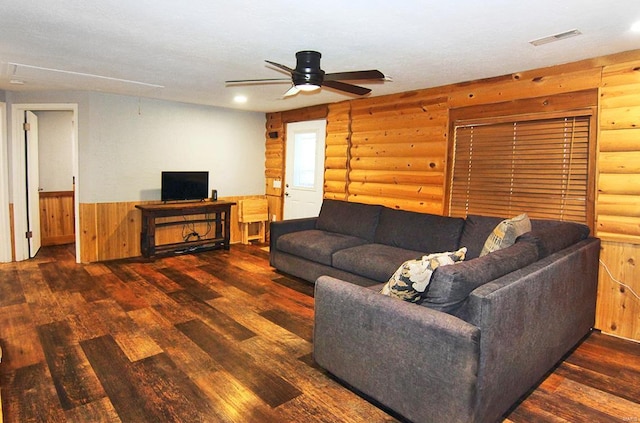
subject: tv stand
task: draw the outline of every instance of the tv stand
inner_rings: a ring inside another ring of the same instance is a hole
[[[142,211],[142,223],[140,245],[142,257],[149,258],[170,254],[180,254],[222,248],[226,250],[230,249],[230,225],[231,207],[237,203],[226,201],[150,204],[138,205],[134,206]],[[192,240],[168,244],[156,245],[155,234],[157,227],[183,225],[186,223],[211,223],[214,228],[214,234],[212,238]],[[156,218],[175,217],[183,217],[189,215],[204,215],[204,217],[187,221],[180,219],[160,222],[156,222]]]

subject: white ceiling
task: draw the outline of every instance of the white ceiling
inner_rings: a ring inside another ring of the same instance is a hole
[[[636,0],[436,0],[324,0],[318,3],[281,0],[183,0],[45,0],[41,1],[3,0],[0,4],[0,90],[14,91],[53,89],[90,90],[265,112],[285,110],[354,98],[323,87],[322,92],[300,94],[286,99],[280,98],[290,84],[226,86],[224,80],[287,77],[265,63],[266,59],[295,68],[295,51],[316,50],[322,53],[322,68],[327,72],[378,69],[394,80],[362,85],[373,89],[372,96],[401,92],[507,74],[640,48],[640,33],[631,31],[632,24],[640,19],[640,1]],[[528,41],[578,28],[582,35],[535,47]],[[233,103],[233,97],[241,94],[249,98],[245,104]]]

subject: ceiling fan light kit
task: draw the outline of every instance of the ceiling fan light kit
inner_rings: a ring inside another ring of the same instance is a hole
[[[356,95],[362,96],[370,93],[371,89],[343,82],[345,80],[366,80],[383,81],[387,79],[384,74],[378,70],[356,71],[333,73],[326,74],[320,67],[321,52],[308,50],[296,52],[296,67],[292,69],[285,65],[266,60],[267,63],[283,71],[288,72],[291,76],[292,87],[284,94],[284,97],[293,96],[301,91],[308,92],[316,91],[323,86]],[[274,81],[274,79],[259,79],[255,80],[238,80],[226,81],[227,84],[238,83],[256,83]]]
[[[317,90],[321,88],[320,85],[315,84],[308,82],[304,82],[306,83],[296,83],[295,88],[301,91],[304,91],[309,92]]]

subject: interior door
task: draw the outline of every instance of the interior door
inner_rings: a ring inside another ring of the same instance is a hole
[[[27,223],[28,231],[27,235],[29,247],[29,258],[34,258],[41,246],[40,217],[39,192],[40,191],[39,176],[39,163],[38,126],[38,120],[36,115],[30,111],[25,111],[25,142],[26,162],[27,216]]]
[[[286,160],[284,208],[283,213],[285,219],[289,219],[318,216],[323,201],[325,143],[326,131],[326,120],[314,120],[287,124],[286,131]]]

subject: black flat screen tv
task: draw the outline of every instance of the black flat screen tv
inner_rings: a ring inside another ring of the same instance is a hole
[[[208,191],[209,171],[162,171],[161,190],[161,201],[197,200],[202,200],[208,198]]]

